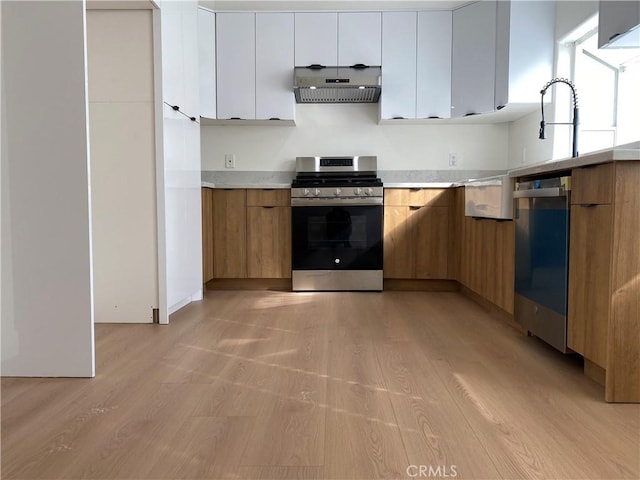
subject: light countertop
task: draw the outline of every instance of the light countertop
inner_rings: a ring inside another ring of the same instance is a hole
[[[447,188],[460,185],[463,181],[473,178],[482,178],[506,173],[500,170],[408,170],[388,171],[382,170],[377,172],[383,183],[385,188]],[[295,176],[295,172],[273,171],[202,171],[202,186],[212,188],[290,188],[292,180]]]
[[[508,171],[510,177],[514,178],[555,172],[573,169],[573,168],[615,161],[636,160],[640,160],[640,141],[635,142],[610,148],[588,153],[577,157],[570,157],[563,159],[544,162]]]

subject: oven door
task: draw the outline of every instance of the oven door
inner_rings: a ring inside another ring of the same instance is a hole
[[[292,206],[292,270],[382,270],[383,262],[383,207],[379,205],[346,205],[337,204],[329,206]]]

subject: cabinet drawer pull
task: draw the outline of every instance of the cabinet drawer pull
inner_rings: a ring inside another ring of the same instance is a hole
[[[422,190],[422,188],[416,187],[412,187],[414,188],[410,188],[410,191],[414,192],[418,192]]]
[[[414,206],[416,205],[408,207],[411,209],[409,210],[418,210],[422,208],[422,206]]]
[[[273,206],[263,206],[264,209],[272,209],[276,207]]]
[[[609,42],[616,38],[617,37],[621,35],[621,33],[616,33],[612,35],[611,35],[608,40]]]
[[[598,205],[595,203],[582,203],[578,205],[581,207],[593,207]]]

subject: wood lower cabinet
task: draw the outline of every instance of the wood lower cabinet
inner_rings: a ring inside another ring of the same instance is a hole
[[[385,189],[384,226],[384,277],[391,279],[448,279],[449,219],[449,202],[451,191],[444,189]]]
[[[285,279],[291,277],[291,214],[289,189],[203,189],[203,269],[205,282],[214,279],[239,279],[254,278]]]
[[[246,189],[214,189],[213,196],[213,257],[214,266],[213,270],[214,278],[246,278],[247,266],[246,237],[246,222],[247,218],[246,199]]]
[[[424,206],[414,211],[413,219],[416,237],[415,248],[415,278],[422,279],[449,279],[448,268],[449,224],[449,207],[444,206]]]
[[[248,206],[247,211],[247,278],[291,278],[291,208],[280,206]]]
[[[209,188],[202,188],[202,237],[203,283],[210,281],[213,277],[213,189]]]
[[[571,210],[569,276],[568,347],[600,366],[606,369],[607,353],[607,341],[609,318],[611,267],[612,229],[612,205],[593,205],[592,206],[572,205]]]
[[[466,287],[509,314],[513,314],[514,290],[514,269],[515,239],[514,222],[489,219],[476,219],[465,216],[464,201],[465,203],[464,188],[456,188],[454,194],[452,212],[450,218],[451,226],[452,246],[449,250],[450,260],[450,275]]]
[[[570,238],[568,324],[568,346],[583,355],[586,360],[603,368],[605,377],[605,399],[611,402],[640,402],[640,189],[640,161],[621,161],[590,167],[577,168],[572,171],[572,196]]]

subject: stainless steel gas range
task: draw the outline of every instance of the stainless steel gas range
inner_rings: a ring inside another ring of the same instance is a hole
[[[293,182],[291,193],[292,215],[292,282],[294,291],[381,291],[383,286],[383,185],[377,174],[377,157],[373,156],[347,157],[297,157],[296,162],[296,177]]]

